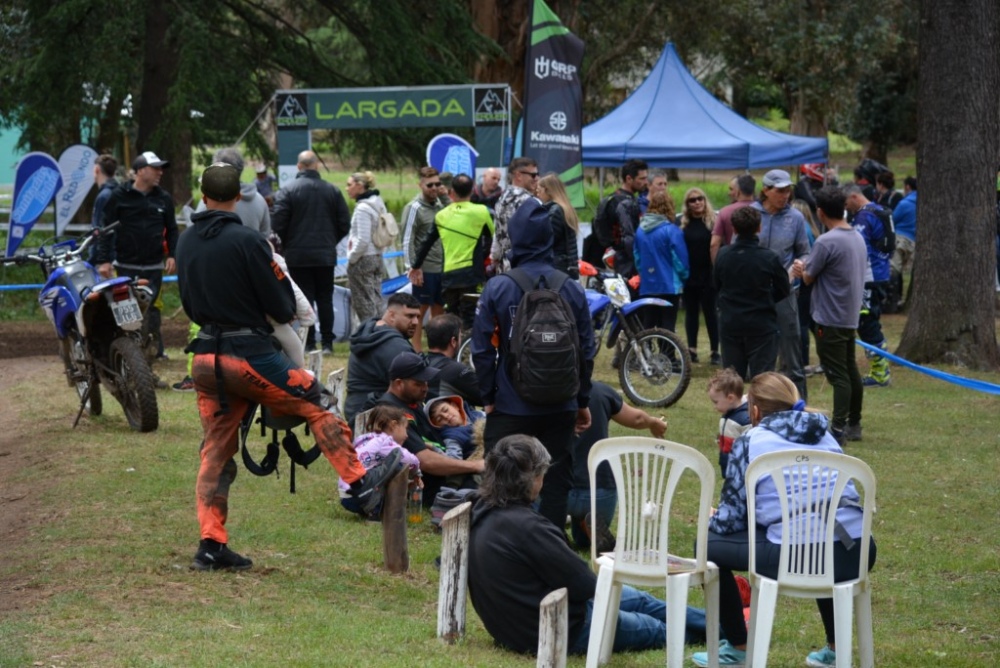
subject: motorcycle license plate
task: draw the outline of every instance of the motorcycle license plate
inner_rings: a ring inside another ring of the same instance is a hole
[[[140,329],[143,317],[136,298],[130,298],[128,299],[111,303],[111,308],[117,324],[124,329],[129,330]]]

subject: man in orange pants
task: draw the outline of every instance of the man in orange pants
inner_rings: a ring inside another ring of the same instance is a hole
[[[202,570],[251,568],[252,561],[229,549],[226,527],[229,489],[238,472],[234,459],[239,447],[238,435],[240,420],[252,402],[268,407],[276,413],[305,417],[321,450],[367,512],[373,512],[381,502],[384,484],[401,469],[398,452],[367,472],[354,453],[349,425],[321,406],[319,385],[309,372],[294,366],[271,341],[269,320],[285,324],[294,318],[294,302],[289,280],[273,260],[269,246],[259,234],[243,226],[233,210],[240,195],[239,172],[228,164],[216,163],[207,168],[202,175],[202,194],[208,210],[192,216],[193,228],[184,234],[177,251],[181,299],[187,316],[203,328],[187,348],[195,354],[192,372],[204,434],[196,491],[197,512],[202,537],[191,568]]]

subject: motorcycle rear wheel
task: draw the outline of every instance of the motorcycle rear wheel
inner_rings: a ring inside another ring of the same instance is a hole
[[[677,335],[665,329],[651,328],[639,332],[635,339],[628,342],[619,363],[619,379],[624,393],[635,405],[653,407],[666,407],[674,404],[682,397],[690,382],[692,367],[689,351]]]
[[[76,390],[78,398],[82,401],[89,388],[89,396],[83,409],[87,415],[93,417],[101,415],[103,408],[103,403],[99,383],[92,377],[90,368],[80,361],[86,358],[85,343],[77,332],[71,331],[67,337],[61,341],[61,355],[64,365],[68,384]]]
[[[115,396],[121,405],[131,428],[141,432],[154,431],[158,426],[158,408],[155,390],[155,379],[141,349],[134,339],[126,337],[120,337],[111,342],[109,354],[109,363],[114,376],[116,388]]]

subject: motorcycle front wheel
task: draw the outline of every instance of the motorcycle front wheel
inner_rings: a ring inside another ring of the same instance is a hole
[[[112,341],[109,354],[109,365],[113,373],[116,390],[115,395],[122,407],[131,428],[141,432],[154,431],[158,426],[158,408],[155,390],[155,379],[141,349],[134,339],[123,336]]]
[[[624,393],[635,405],[653,407],[666,407],[674,404],[682,397],[690,382],[692,364],[688,350],[676,334],[664,329],[653,328],[640,331],[633,340],[628,341],[619,365],[619,379]]]
[[[86,344],[76,331],[72,331],[61,342],[61,353],[69,386],[75,388],[78,396],[81,401],[87,396],[84,407],[85,412],[88,416],[95,417],[101,415],[103,408],[103,403],[99,384],[91,374],[91,367],[84,361],[87,359]]]

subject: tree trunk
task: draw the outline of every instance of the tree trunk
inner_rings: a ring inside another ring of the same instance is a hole
[[[135,155],[145,151],[153,151],[162,159],[170,161],[170,169],[165,170],[160,185],[172,195],[177,206],[190,199],[191,164],[190,155],[191,145],[188,109],[180,114],[170,112],[170,91],[176,82],[180,57],[179,46],[171,29],[174,13],[171,5],[153,1],[147,5],[142,83],[138,112],[138,125]]]
[[[821,110],[812,110],[805,107],[797,98],[793,97],[790,107],[790,133],[805,136],[826,137],[828,129],[826,120]]]
[[[863,142],[862,151],[863,157],[870,158],[883,164],[888,165],[888,146],[885,142],[880,140],[868,139]]]
[[[920,11],[917,166],[920,182],[912,306],[897,354],[912,361],[963,364],[976,369],[996,369],[1000,360],[995,332],[995,171],[1000,155],[1000,33],[1000,12],[996,0],[924,0]],[[962,183],[961,192],[956,191],[955,183]]]
[[[530,2],[526,0],[515,0],[511,2],[501,2],[497,0],[470,0],[470,12],[477,30],[497,43],[507,56],[480,60],[473,68],[473,80],[482,83],[508,83],[511,87],[514,97],[523,105],[524,73],[524,63],[528,33],[530,29]]]

